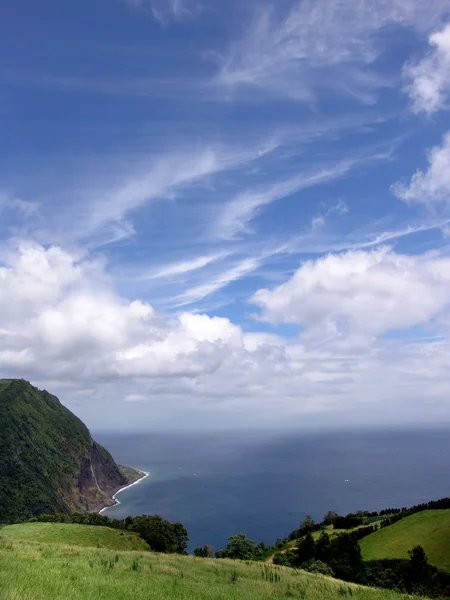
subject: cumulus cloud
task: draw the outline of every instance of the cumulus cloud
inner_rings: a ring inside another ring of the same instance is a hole
[[[384,415],[388,421],[403,420],[405,403],[413,417],[422,414],[424,398],[435,403],[427,413],[432,418],[445,408],[450,388],[447,372],[449,344],[445,341],[401,343],[379,339],[356,347],[351,337],[356,333],[374,338],[391,329],[446,323],[450,301],[447,292],[450,276],[450,259],[438,256],[408,257],[385,250],[349,253],[304,264],[284,286],[258,292],[253,299],[266,319],[299,324],[316,332],[313,338],[304,332],[296,339],[287,340],[274,333],[246,332],[227,318],[187,312],[172,316],[158,314],[149,303],[118,295],[102,261],[56,247],[45,248],[35,244],[23,243],[0,252],[0,377],[24,377],[59,394],[66,403],[94,426],[147,428],[174,423],[187,427],[299,423],[347,423],[362,418],[356,410],[364,397],[364,419]],[[347,338],[347,345],[329,338],[330,328]]]
[[[346,339],[356,336],[369,341],[376,337],[388,332],[426,326],[432,327],[435,321],[444,316],[450,308],[448,289],[450,281],[450,258],[432,255],[412,256],[398,254],[386,248],[376,250],[348,252],[340,255],[330,255],[320,260],[305,262],[287,282],[272,290],[262,289],[253,296],[252,302],[261,308],[263,319],[276,323],[296,323],[315,335],[332,334]]]
[[[450,23],[443,29],[432,34],[429,38],[430,51],[421,61],[407,65],[404,70],[404,74],[407,81],[406,88],[412,102],[412,110],[416,113],[422,113],[431,114],[445,107],[450,93]]]
[[[428,154],[428,168],[424,171],[419,169],[412,177],[409,183],[400,182],[393,185],[392,188],[393,193],[406,202],[413,202],[425,204],[433,204],[439,202],[450,202],[450,131],[444,135],[441,145],[435,147],[430,150]]]

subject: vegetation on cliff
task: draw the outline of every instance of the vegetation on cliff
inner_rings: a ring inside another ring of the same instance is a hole
[[[55,397],[46,391],[39,390],[24,380],[0,380],[0,523],[12,523],[44,513],[67,512],[74,510],[95,510],[106,504],[113,504],[109,495],[128,482],[128,478],[120,471],[108,451],[93,440],[86,426]]]

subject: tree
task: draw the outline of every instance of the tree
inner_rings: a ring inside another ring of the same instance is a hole
[[[195,556],[203,558],[214,558],[214,550],[213,546],[209,545],[205,545],[204,547],[198,547],[194,549],[194,556]]]
[[[307,571],[313,573],[325,575],[330,577],[334,577],[334,572],[332,568],[327,564],[319,560],[314,560],[309,563],[306,568]]]
[[[408,552],[410,558],[409,567],[407,571],[407,579],[406,583],[408,590],[417,593],[428,592],[431,586],[432,578],[432,570],[428,562],[424,549],[419,545],[418,545]]]
[[[334,524],[334,522],[339,516],[337,512],[333,511],[328,511],[325,515],[323,519],[323,524],[326,525],[330,525]]]
[[[175,522],[173,525],[173,529],[175,536],[177,540],[177,546],[176,553],[183,554],[187,554],[186,550],[189,539],[187,531],[183,525],[179,522]]]
[[[315,557],[315,543],[311,533],[307,533],[305,537],[300,540],[297,549],[296,566],[300,566],[314,559]]]
[[[316,543],[315,550],[315,556],[316,560],[326,562],[329,560],[330,550],[330,538],[328,534],[323,531],[320,536]]]
[[[186,554],[186,549],[188,538],[187,530],[178,522],[173,524],[157,515],[152,516],[142,515],[132,519],[131,524],[128,520],[128,528],[141,536],[149,545],[153,551],[157,552]]]
[[[255,542],[247,538],[245,534],[241,533],[228,537],[228,543],[226,548],[216,553],[216,558],[229,558],[243,560],[251,560],[255,557],[256,546]]]
[[[293,567],[296,562],[296,550],[288,550],[288,551],[276,553],[273,558],[273,564],[289,567]]]
[[[364,577],[365,567],[362,559],[361,552],[357,538],[351,534],[342,534],[333,539],[330,543],[330,557],[329,564],[333,570],[337,578],[349,581],[362,581]]]
[[[315,527],[315,523],[311,516],[312,515],[306,515],[306,516],[300,524],[299,529],[299,531],[300,535],[304,535],[313,531],[314,531]]]

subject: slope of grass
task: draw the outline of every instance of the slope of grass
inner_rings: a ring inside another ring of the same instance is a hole
[[[135,534],[106,527],[72,524],[50,523],[28,523],[22,524],[5,526],[0,531],[0,541],[7,543],[13,540],[18,540],[91,547],[124,550],[136,550],[145,551],[150,549],[147,543]]]
[[[356,527],[348,529],[335,529],[333,525],[329,525],[319,530],[312,533],[314,540],[317,541],[322,533],[325,532],[329,535],[330,539],[338,535],[343,534],[347,534],[362,528],[371,526],[383,520],[383,517],[377,517],[373,518],[371,522],[365,525],[360,525]],[[275,554],[279,553],[285,553],[291,550],[296,549],[298,545],[299,539],[295,539],[290,541],[286,543],[284,547],[273,552],[273,554],[268,557],[265,562],[272,565]]]
[[[364,560],[376,560],[386,558],[408,558],[408,551],[417,545],[421,545],[424,549],[431,564],[450,573],[450,510],[428,510],[417,513],[405,518],[362,539],[360,544]]]
[[[385,590],[378,590],[341,582],[321,576],[263,564],[224,560],[201,559],[176,555],[164,555],[147,552],[128,552],[13,539],[11,528],[7,536],[0,537],[0,587],[2,600],[240,600],[287,599],[334,600],[339,597],[355,600],[402,600],[408,597]]]

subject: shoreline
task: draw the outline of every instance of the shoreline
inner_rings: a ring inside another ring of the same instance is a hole
[[[97,513],[102,514],[106,510],[113,507],[121,504],[119,500],[115,497],[120,493],[133,486],[138,484],[149,476],[150,476],[150,473],[136,469],[143,476],[135,481],[120,488],[113,494],[112,499],[114,502],[114,504],[105,506]]]

